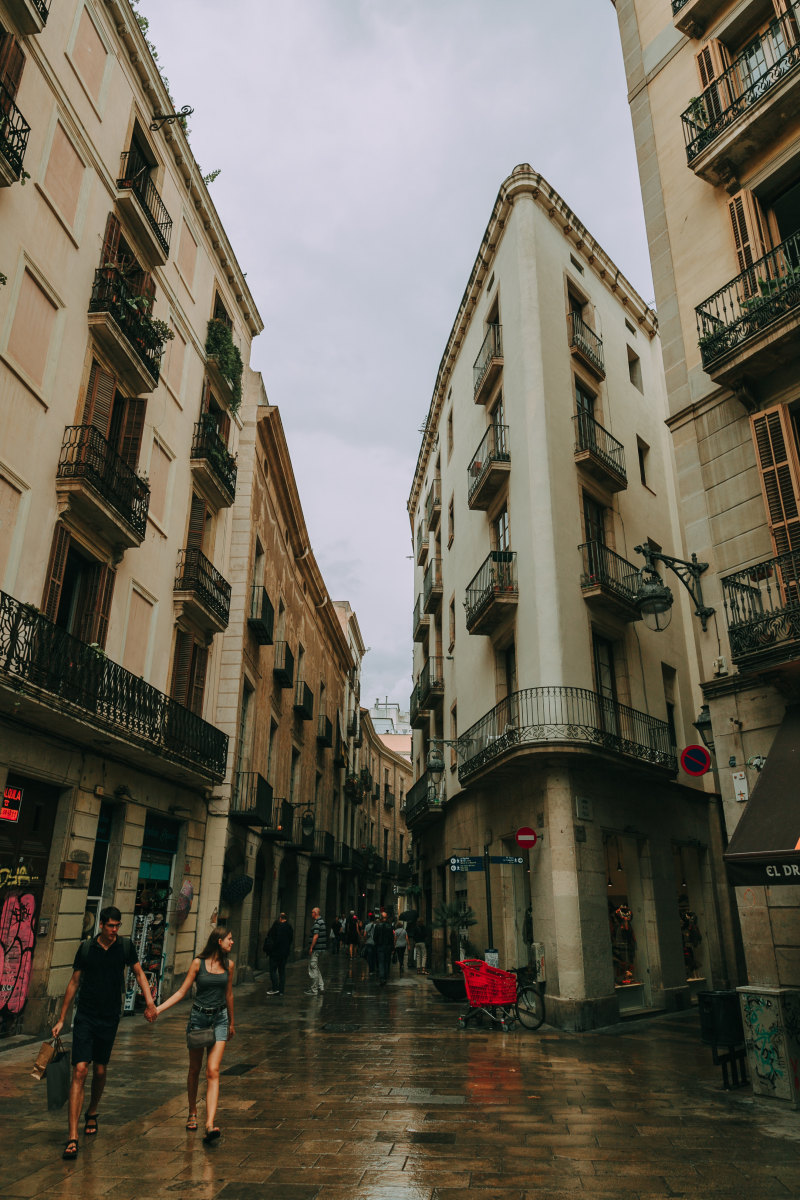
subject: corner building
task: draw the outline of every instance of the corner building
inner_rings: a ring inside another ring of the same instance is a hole
[[[728,981],[733,945],[721,874],[719,800],[707,784],[678,774],[678,748],[697,740],[691,725],[700,703],[688,597],[676,596],[672,623],[660,634],[643,628],[636,605],[642,542],[680,556],[682,547],[667,429],[656,317],[548,182],[523,163],[502,184],[442,358],[409,499],[415,555],[414,686],[411,698],[414,779],[405,805],[426,918],[443,899],[471,905],[480,921],[468,936],[481,949],[489,944],[483,873],[451,870],[450,857],[519,855],[515,830],[531,825],[539,838],[520,866],[492,864],[493,940],[503,967],[529,962],[538,947],[544,954],[549,1019],[563,1028],[584,1029],[613,1022],[627,1012],[687,1006],[695,991]],[[444,738],[444,775],[438,782],[426,766]],[[690,947],[687,923],[703,937]]]
[[[715,625],[696,637],[730,844],[726,856],[740,917],[746,964],[738,977],[756,1092],[797,1104],[800,1094],[791,1062],[800,1052],[796,1033],[800,1003],[800,847],[796,817],[800,643],[800,369],[800,6],[793,0],[616,0],[664,351],[669,411],[688,547],[710,564],[704,593],[717,612]],[[771,1048],[766,1062],[760,1052],[766,1042]]]

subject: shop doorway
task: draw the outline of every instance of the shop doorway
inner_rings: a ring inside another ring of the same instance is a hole
[[[156,1005],[162,1000],[161,992],[167,965],[167,937],[170,930],[170,917],[176,908],[172,899],[176,858],[180,828],[179,823],[149,811],[146,818],[136,895],[132,938]],[[129,1014],[144,1005],[144,999],[132,975],[129,971],[123,1011]]]
[[[523,866],[501,866],[503,911],[511,916],[510,928],[506,931],[506,947],[511,955],[505,959],[509,966],[530,966],[533,962],[534,923],[530,883],[530,873],[527,853],[522,853],[525,862]],[[520,856],[520,849],[514,838],[504,838],[502,854],[509,856]]]
[[[710,974],[708,963],[707,925],[704,911],[700,852],[696,846],[673,846],[674,875],[681,932],[685,975],[692,997],[707,987]]]
[[[607,882],[610,947],[614,973],[614,986],[621,1014],[651,1008],[652,1002],[646,924],[647,909],[643,889],[640,865],[641,849],[636,839],[607,832],[604,836],[604,847]]]

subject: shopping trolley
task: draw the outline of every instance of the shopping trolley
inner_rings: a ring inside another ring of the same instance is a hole
[[[458,1020],[460,1028],[465,1028],[468,1022],[484,1015],[499,1025],[503,1031],[509,1031],[518,1019],[525,1028],[538,1029],[544,1020],[544,1001],[540,991],[535,983],[530,982],[530,973],[525,967],[509,972],[491,966],[479,959],[469,959],[456,962],[463,973],[469,1008]]]

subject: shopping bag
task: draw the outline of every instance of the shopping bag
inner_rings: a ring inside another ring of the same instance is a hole
[[[47,1106],[50,1111],[61,1109],[66,1102],[69,1095],[71,1076],[69,1053],[62,1047],[54,1055],[46,1070],[45,1077],[47,1088]]]
[[[52,1060],[59,1048],[63,1048],[59,1038],[52,1038],[43,1042],[33,1067],[31,1074],[34,1079],[40,1080],[44,1077],[47,1067]]]

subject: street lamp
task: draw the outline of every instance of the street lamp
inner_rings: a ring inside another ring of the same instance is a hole
[[[695,613],[700,619],[703,631],[707,630],[707,619],[716,611],[704,603],[700,577],[708,568],[708,563],[700,563],[694,553],[689,560],[683,560],[655,550],[648,544],[635,546],[635,552],[643,555],[646,564],[638,572],[638,589],[635,599],[636,606],[648,627],[654,631],[661,631],[669,625],[673,600],[672,592],[657,573],[654,563],[659,562],[671,569],[687,589],[695,605]]]
[[[692,724],[698,731],[705,747],[713,754],[715,745],[710,714],[710,710],[708,704],[703,704],[697,718]]]
[[[438,787],[445,770],[445,764],[440,747],[449,746],[457,746],[458,739],[431,738],[426,761],[426,771],[435,787]]]

